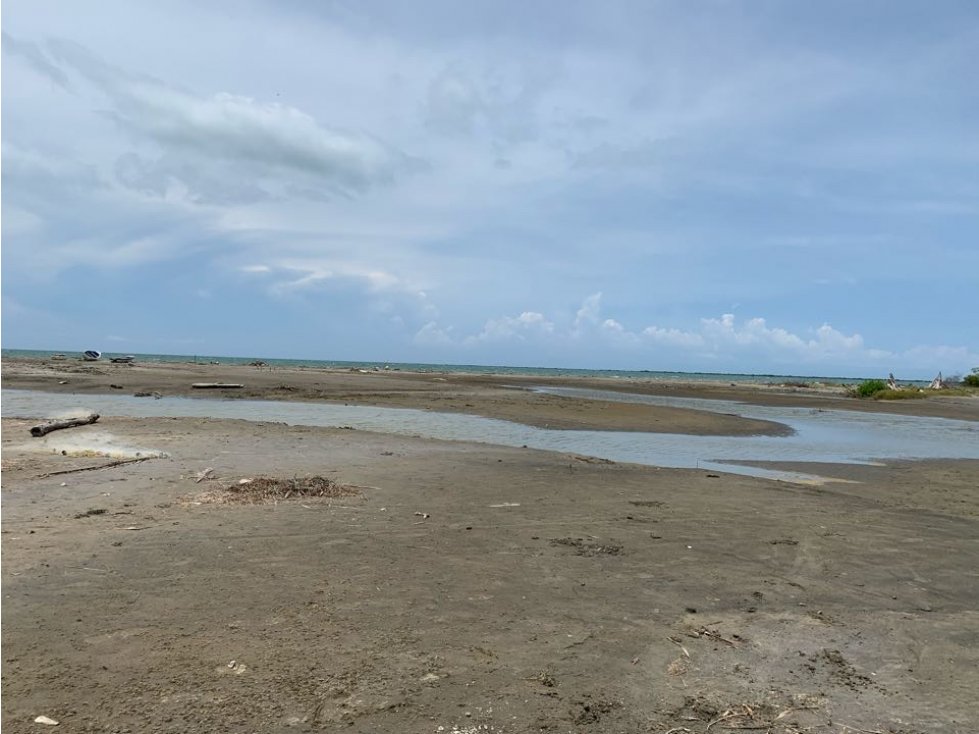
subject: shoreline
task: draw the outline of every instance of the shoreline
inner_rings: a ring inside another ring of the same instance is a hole
[[[171,396],[323,402],[465,413],[554,429],[660,432],[696,435],[787,435],[792,432],[785,424],[685,408],[631,404],[610,400],[588,400],[533,392],[528,389],[537,386],[577,387],[638,394],[727,400],[757,405],[790,406],[979,420],[979,397],[938,397],[909,401],[867,401],[845,397],[840,389],[670,382],[607,378],[421,373],[295,368],[260,368],[244,365],[198,365],[179,363],[142,363],[131,365],[8,358],[1,363],[4,388],[80,394],[153,393]],[[243,389],[202,391],[190,387],[195,382],[243,383]]]
[[[383,360],[358,361],[204,355],[154,354],[127,354],[120,352],[103,352],[100,362],[105,363],[116,357],[134,357],[137,364],[171,364],[241,366],[253,366],[257,363],[278,369],[305,369],[343,371],[398,372],[417,374],[451,374],[485,376],[518,376],[558,378],[638,379],[658,382],[728,383],[791,386],[806,385],[844,386],[861,382],[869,377],[800,375],[760,373],[690,372],[664,370],[560,367],[394,362]],[[85,362],[80,352],[58,352],[51,350],[3,349],[3,358],[66,362]],[[926,386],[930,380],[924,378],[901,381],[908,386]]]

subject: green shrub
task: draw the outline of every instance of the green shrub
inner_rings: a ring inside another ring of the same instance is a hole
[[[971,387],[979,387],[979,368],[973,368],[972,373],[964,377],[962,381],[964,385]]]
[[[882,379],[873,379],[865,381],[856,387],[856,396],[862,398],[872,397],[878,393],[882,392],[888,389],[887,384]]]

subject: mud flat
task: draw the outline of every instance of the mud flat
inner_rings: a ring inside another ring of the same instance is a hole
[[[582,400],[534,392],[529,389],[540,385],[580,387],[674,397],[711,398],[777,406],[800,406],[816,409],[840,409],[979,420],[979,397],[936,397],[925,400],[865,401],[846,398],[842,387],[829,385],[807,387],[751,384],[663,382],[657,380],[564,378],[534,376],[342,370],[307,368],[259,368],[243,365],[219,365],[180,363],[138,363],[134,365],[10,358],[2,360],[3,387],[80,394],[115,393],[214,398],[216,392],[229,399],[262,399],[340,403],[473,414],[555,429],[583,429],[683,433],[695,435],[784,435],[786,427],[774,422],[673,407],[630,404],[608,400]],[[224,390],[193,390],[193,383],[243,383],[244,388]]]
[[[820,473],[843,481],[811,486],[727,474],[610,463],[565,454],[338,429],[201,418],[103,418],[97,424],[30,438],[31,420],[3,419],[3,728],[10,732],[41,730],[34,718],[44,714],[75,732],[380,732],[726,732],[975,732],[979,683],[979,461],[896,462],[885,466],[827,466]],[[180,377],[168,386],[154,373],[131,368],[11,377],[4,362],[4,386],[85,391],[159,390],[203,380],[243,382],[266,396],[320,389],[332,400],[401,400],[439,408],[527,393],[450,377],[312,374],[306,386],[278,374],[238,369],[159,368]],[[261,475],[291,481],[318,475],[345,489],[330,497],[284,493],[265,504],[235,504],[226,490]],[[591,426],[603,409],[579,406]],[[443,388],[465,394],[432,402]],[[148,460],[84,471],[130,458]],[[362,384],[384,379],[375,393]]]

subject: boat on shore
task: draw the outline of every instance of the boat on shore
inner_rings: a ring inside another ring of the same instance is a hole
[[[101,359],[101,352],[94,350],[86,350],[83,354],[83,359],[86,361],[97,361]]]

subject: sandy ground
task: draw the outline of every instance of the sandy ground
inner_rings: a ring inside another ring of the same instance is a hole
[[[908,462],[882,467],[824,466],[820,473],[846,480],[815,487],[731,475],[586,461],[560,454],[340,430],[203,419],[124,419],[104,416],[100,423],[31,439],[28,421],[3,419],[3,616],[3,731],[43,731],[35,716],[50,716],[67,732],[635,732],[715,734],[722,731],[972,733],[979,725],[979,461]],[[377,400],[425,401],[442,384],[486,415],[506,404],[502,387],[441,376],[348,375],[344,386],[316,373],[310,385],[294,385],[274,371],[268,379],[349,402],[365,380],[384,379]],[[355,489],[357,495],[332,499],[288,498],[268,505],[240,506],[207,502],[243,477],[324,475]],[[110,458],[63,455],[60,451],[80,436],[100,436],[123,447],[165,451],[168,457],[76,473],[44,474],[107,464]],[[137,382],[138,367],[116,373],[70,372],[68,387],[86,391],[164,387],[152,374]],[[594,406],[560,409],[585,425],[608,419]],[[226,379],[224,371],[187,367],[178,380]],[[39,387],[47,375],[11,378],[5,361],[4,387]],[[795,399],[834,401],[834,396],[804,395]],[[542,418],[530,400],[528,422]]]

